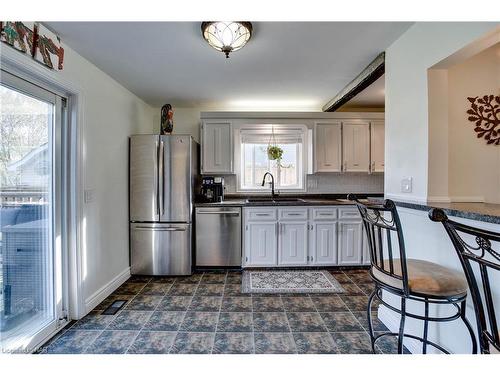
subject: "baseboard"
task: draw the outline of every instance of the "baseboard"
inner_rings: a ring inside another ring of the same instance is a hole
[[[381,305],[378,309],[378,318],[390,331],[395,333],[399,331],[400,319],[398,314],[392,311],[385,306]],[[404,342],[404,346],[413,354],[422,354],[422,348],[421,344],[417,341],[412,339],[405,338]]]
[[[130,278],[130,267],[128,267],[120,273],[108,283],[101,288],[88,298],[85,301],[85,314],[89,313],[92,310],[97,306],[115,290],[123,283]]]

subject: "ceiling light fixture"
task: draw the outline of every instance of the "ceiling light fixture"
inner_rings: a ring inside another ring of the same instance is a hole
[[[251,37],[252,33],[252,26],[251,22],[233,21],[211,21],[209,22],[202,22],[201,27],[203,37],[213,48],[224,53],[228,59],[229,57],[229,53],[240,49],[245,46]]]

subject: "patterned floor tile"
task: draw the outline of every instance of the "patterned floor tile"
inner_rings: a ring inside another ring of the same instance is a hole
[[[169,290],[167,294],[170,295],[186,296],[190,296],[194,295],[196,290],[198,286],[197,284],[180,284],[174,283],[174,284]]]
[[[350,271],[352,272],[347,271],[346,273],[349,278],[355,283],[357,284],[364,283],[372,283],[373,281],[368,271]]]
[[[375,289],[375,285],[372,283],[359,283],[361,284],[357,284],[357,285],[365,294],[369,296],[374,290]]]
[[[222,303],[221,311],[234,312],[247,312],[252,311],[252,297],[224,297]]]
[[[169,351],[175,339],[177,332],[151,332],[141,331],[127,351],[128,354],[167,354]]]
[[[320,312],[333,312],[348,311],[347,307],[340,297],[336,296],[312,296],[311,298],[316,308]]]
[[[130,283],[139,283],[146,284],[152,280],[152,278],[151,276],[133,275],[125,282]]]
[[[184,318],[185,312],[179,311],[155,311],[144,325],[143,330],[152,331],[177,331]]]
[[[344,289],[344,293],[340,293],[338,294],[351,295],[366,295],[356,284],[352,283],[347,283],[345,284],[341,284],[342,288]]]
[[[267,312],[265,313],[259,312],[253,314],[254,331],[259,332],[289,332],[290,330],[286,314],[283,312]]]
[[[166,283],[171,284],[175,283],[176,279],[176,277],[174,276],[156,276],[151,279],[151,283]]]
[[[140,294],[147,295],[153,295],[164,296],[169,290],[173,284],[169,283],[149,283],[141,290]]]
[[[162,299],[156,310],[175,311],[186,311],[191,303],[192,297],[190,296],[167,296]]]
[[[226,273],[205,273],[201,279],[201,283],[206,284],[223,284],[225,283]]]
[[[120,294],[125,295],[133,295],[137,294],[143,289],[146,284],[146,283],[131,282],[127,282],[123,284],[113,293],[120,295]]]
[[[253,297],[253,310],[261,312],[269,312],[284,311],[284,307],[280,297]]]
[[[176,337],[173,345],[170,351],[171,354],[207,354],[211,353],[214,339],[214,333],[185,332],[179,332]]]
[[[363,327],[351,312],[339,312],[335,313],[321,313],[321,316],[328,330],[332,332],[345,332],[360,331],[364,331]]]
[[[308,296],[301,296],[299,297],[282,297],[283,304],[286,311],[295,312],[310,312],[317,311],[310,297]]]
[[[318,312],[288,312],[286,313],[288,320],[292,332],[326,332],[327,330],[321,317]]]
[[[87,349],[85,353],[92,354],[121,354],[125,353],[130,346],[138,335],[138,331],[103,331],[91,345]]]
[[[344,273],[341,271],[331,271],[332,276],[340,283],[348,283],[352,282],[350,278]]]
[[[195,293],[196,296],[222,296],[224,289],[224,284],[200,284],[197,289]]]
[[[93,311],[84,317],[76,322],[70,329],[89,330],[103,330],[114,320],[115,316],[113,315],[102,315],[102,311]]]
[[[368,302],[368,297],[366,296],[354,296],[340,295],[341,298],[351,311],[366,311]],[[374,310],[378,308],[377,302],[376,304],[374,300],[374,302],[372,305],[372,310]]]
[[[371,342],[368,334],[359,332],[336,332],[331,334],[333,339],[340,353],[345,354],[372,354],[371,346]]]
[[[383,354],[398,354],[398,337],[396,336],[385,336],[383,337],[382,337],[376,341],[376,346],[380,349]],[[411,354],[408,349],[404,346],[403,347],[403,354]],[[432,347],[428,346],[428,350]]]
[[[181,331],[198,332],[215,332],[218,320],[218,312],[188,311],[185,316],[180,328]]]
[[[219,316],[219,320],[217,326],[217,331],[224,332],[251,332],[253,329],[253,317],[252,313],[246,312],[221,312]]]
[[[241,285],[242,280],[242,276],[241,272],[229,272],[227,275],[226,280],[226,284],[236,284]]]
[[[295,343],[291,334],[289,333],[254,333],[255,351],[256,354],[291,354],[296,353]]]
[[[83,353],[88,346],[98,337],[101,331],[80,330],[68,330],[62,335],[53,342],[49,344],[50,345],[41,352],[52,354],[76,354]]]
[[[217,354],[250,354],[254,353],[253,334],[251,333],[223,333],[217,332],[215,338],[214,346],[212,352],[212,353]]]
[[[389,331],[389,330],[378,318],[378,314],[375,310],[371,312],[373,328],[376,331]],[[367,313],[366,311],[354,311],[353,313],[356,318],[365,329],[368,330],[368,326]]]
[[[143,310],[150,311],[155,310],[158,305],[162,300],[162,296],[152,295],[136,295],[125,307],[126,310]]]
[[[219,311],[221,305],[222,297],[195,296],[192,300],[190,305],[188,309],[196,311]]]
[[[337,353],[337,349],[335,344],[330,334],[323,332],[314,332],[300,333],[294,332],[293,336],[299,354],[333,354]]]
[[[182,276],[176,277],[176,283],[193,284],[197,284],[199,283],[201,279],[203,274],[201,273],[195,273],[195,274],[187,276]]]
[[[244,296],[248,297],[252,295],[248,293],[242,293],[241,288],[241,284],[226,284],[225,287],[224,292],[224,296]]]
[[[111,330],[140,330],[149,319],[152,314],[152,311],[144,311],[122,310],[119,314],[111,323],[107,328]]]

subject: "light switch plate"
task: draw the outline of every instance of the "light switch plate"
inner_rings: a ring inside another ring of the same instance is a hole
[[[84,192],[84,202],[86,203],[90,203],[94,201],[94,189],[85,189]]]
[[[404,193],[411,193],[412,191],[412,177],[403,177],[403,178],[401,181],[401,192]]]

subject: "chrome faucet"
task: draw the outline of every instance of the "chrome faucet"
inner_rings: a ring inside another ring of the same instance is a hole
[[[273,199],[276,196],[274,188],[274,177],[270,172],[266,172],[263,177],[263,178],[261,186],[264,186],[266,182],[266,177],[268,174],[271,178],[271,182],[270,183],[272,191],[271,193]]]

